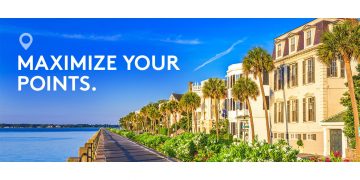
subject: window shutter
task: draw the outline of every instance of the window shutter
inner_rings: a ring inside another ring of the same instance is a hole
[[[306,122],[306,98],[303,98],[303,122]]]
[[[302,63],[303,69],[302,67],[303,74],[302,79],[303,77],[303,83],[305,86],[306,82],[306,62],[305,59]]]
[[[274,70],[274,91],[278,90],[277,89],[277,70]]]
[[[290,109],[291,111],[290,106],[290,101],[287,101],[287,107],[286,111],[287,109],[286,116],[286,121],[289,122],[290,122]]]
[[[312,83],[316,82],[315,81],[315,60],[313,57],[311,61],[312,61],[312,75],[311,73],[312,79]]]
[[[290,88],[290,84],[291,72],[290,65],[288,66],[286,66],[286,70],[287,74],[286,72],[287,78],[287,87]]]
[[[313,98],[313,121],[316,122],[316,106],[315,95]]]
[[[274,103],[274,123],[277,123],[277,112],[278,114],[277,109],[277,103]]]
[[[295,66],[295,73],[294,71],[295,75],[295,86],[299,85],[298,84],[298,63],[296,63]]]
[[[296,122],[299,122],[299,106],[298,99],[295,100],[296,106]]]
[[[284,107],[285,105],[284,104],[286,103],[282,102],[281,103],[281,121],[283,124],[284,120]]]

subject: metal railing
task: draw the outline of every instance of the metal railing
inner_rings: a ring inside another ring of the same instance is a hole
[[[103,130],[104,129],[101,129],[95,133],[85,144],[84,147],[81,147],[79,148],[78,157],[70,157],[66,160],[69,162],[93,162],[96,158],[96,153],[99,141],[100,135]]]

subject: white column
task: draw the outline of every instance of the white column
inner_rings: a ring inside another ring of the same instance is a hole
[[[323,143],[324,141],[323,150],[323,155],[326,156],[328,155],[328,150],[327,152],[328,148],[328,144],[327,141],[328,143],[327,134],[327,129],[325,126],[323,129]]]
[[[345,158],[346,158],[346,151],[347,143],[347,139],[342,131],[342,157]],[[340,129],[343,131],[343,128]]]

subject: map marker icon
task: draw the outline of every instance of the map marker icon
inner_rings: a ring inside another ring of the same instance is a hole
[[[24,33],[20,35],[19,40],[20,43],[22,47],[26,50],[31,46],[33,39],[31,35],[32,34],[26,33]],[[24,37],[28,37],[29,39],[30,40],[26,43],[23,41]]]

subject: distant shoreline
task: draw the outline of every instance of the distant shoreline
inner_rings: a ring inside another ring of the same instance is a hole
[[[95,128],[99,128],[103,127],[108,128],[117,128],[118,126],[118,125],[100,124],[8,124],[2,123],[4,124],[0,124],[0,129],[17,128],[50,128],[48,129],[57,128]]]

